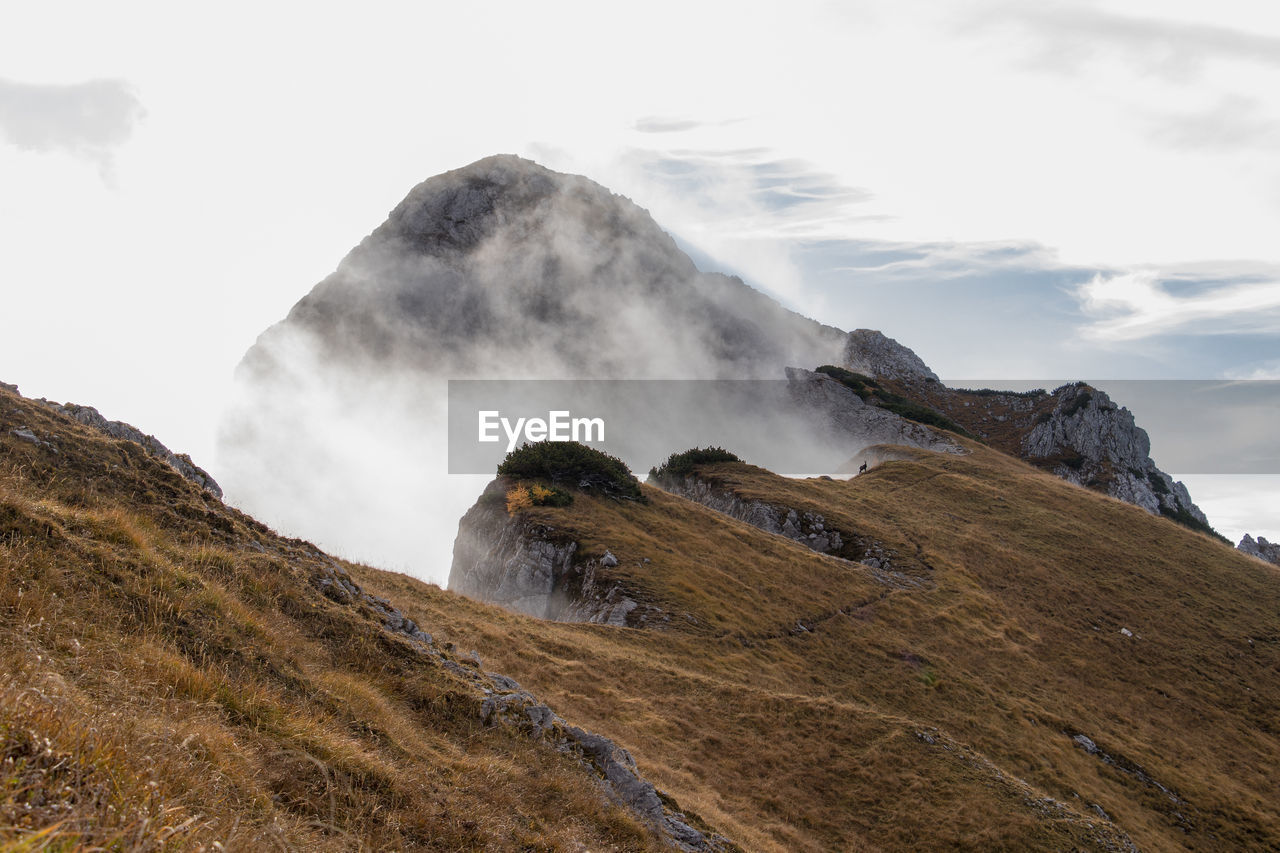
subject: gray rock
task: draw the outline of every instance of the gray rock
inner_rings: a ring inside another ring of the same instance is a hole
[[[22,427],[9,430],[10,434],[22,441],[28,442],[37,446],[44,447],[57,450],[51,443],[40,438],[28,428]]]
[[[599,558],[583,557],[576,542],[547,527],[507,513],[501,498],[505,488],[501,480],[495,480],[459,523],[448,586],[453,591],[539,618],[633,627],[650,620],[659,621],[663,615],[662,609],[645,604],[602,571],[618,566],[618,559],[608,550]]]
[[[938,382],[938,378],[913,351],[876,330],[858,329],[848,333],[841,365],[854,372],[880,379],[927,381]]]
[[[1042,417],[1022,439],[1023,458],[1048,460],[1056,476],[1083,486],[1100,487],[1109,495],[1139,506],[1154,514],[1177,517],[1185,514],[1206,527],[1209,521],[1192,500],[1185,486],[1157,468],[1150,456],[1150,441],[1146,431],[1137,426],[1131,411],[1113,403],[1105,393],[1082,383],[1056,388],[1052,395],[1056,400],[1053,410]]]
[[[1095,742],[1090,738],[1082,734],[1078,734],[1073,737],[1074,742],[1088,753],[1092,755],[1098,753],[1098,749]]]
[[[1256,541],[1248,534],[1245,534],[1237,547],[1240,551],[1276,565],[1280,565],[1280,543],[1270,543],[1265,537],[1259,536]]]
[[[841,531],[827,527],[825,516],[808,511],[801,513],[795,509],[758,500],[744,499],[736,493],[692,475],[679,478],[664,478],[654,482],[665,490],[703,505],[773,534],[784,536],[820,553],[836,553],[845,547],[845,539]]]
[[[946,433],[909,420],[885,409],[868,404],[844,384],[824,374],[797,368],[787,368],[788,389],[794,406],[810,412],[810,420],[825,427],[833,444],[844,443],[850,456],[872,445],[900,445],[960,455],[967,452]]]
[[[195,465],[188,455],[174,453],[153,436],[145,434],[132,425],[119,421],[108,420],[93,407],[78,405],[73,403],[57,404],[40,399],[41,404],[61,414],[65,415],[110,437],[130,441],[140,446],[150,455],[170,465],[184,478],[220,498],[224,495],[219,485],[206,471]]]

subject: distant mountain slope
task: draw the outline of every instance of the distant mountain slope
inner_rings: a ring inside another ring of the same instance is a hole
[[[966,457],[897,449],[899,457],[849,481],[787,479],[739,462],[700,467],[680,489],[700,502],[646,488],[647,506],[578,494],[570,507],[468,516],[460,530],[455,575],[463,576],[481,538],[524,537],[527,553],[552,540],[566,557],[554,591],[569,596],[569,619],[632,600],[619,628],[537,621],[466,607],[410,580],[361,572],[364,581],[397,597],[417,619],[452,623],[454,636],[600,730],[631,743],[644,771],[748,848],[761,850],[938,849],[1264,850],[1280,845],[1280,792],[1271,770],[1280,760],[1274,713],[1280,694],[1280,573],[1222,544],[1143,510],[1070,484],[987,448],[974,444]],[[827,554],[815,550],[808,535],[828,535]],[[766,532],[760,518],[783,519],[778,533]],[[791,511],[799,530],[783,529]]]

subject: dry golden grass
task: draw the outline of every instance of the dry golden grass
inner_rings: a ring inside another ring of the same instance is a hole
[[[519,509],[578,539],[583,556],[610,550],[620,560],[612,575],[672,618],[662,631],[551,623],[508,613],[399,575],[348,564],[353,577],[438,637],[483,655],[486,668],[513,676],[571,722],[615,738],[659,787],[750,851],[1115,849],[1124,831],[1144,850],[1265,850],[1279,847],[1280,574],[1214,541],[975,445],[965,459],[918,453],[850,481],[787,480],[747,465],[718,465],[704,474],[740,494],[824,514],[830,527],[876,540],[895,552],[907,581],[884,583],[865,567],[822,555],[652,488],[648,505],[578,496],[571,507]],[[654,849],[658,843],[628,815],[608,805],[581,766],[513,734],[480,726],[474,689],[379,628],[368,612],[328,600],[314,586],[329,558],[219,504],[131,445],[105,439],[0,390],[0,850],[121,848],[222,849]],[[57,455],[8,434],[17,425],[56,435]],[[1092,737],[1111,764],[1074,745],[1074,734]]]
[[[329,601],[314,586],[328,559],[305,543],[280,539],[255,522],[211,499],[127,443],[113,441],[0,390],[0,850],[378,850],[395,849],[650,850],[659,846],[646,827],[611,804],[584,765],[524,738],[480,725],[477,689],[382,629],[366,610]],[[58,453],[14,439],[9,429],[25,426],[55,436]]]
[[[621,563],[613,576],[673,615],[669,630],[634,630],[541,622],[474,603],[402,576],[360,568],[360,580],[534,690],[561,712],[630,746],[648,776],[749,849],[1102,849],[1117,839],[1095,804],[1144,850],[1273,849],[1280,844],[1277,715],[1280,702],[1280,573],[1213,540],[1130,506],[1060,481],[993,451],[974,444],[965,459],[919,453],[850,481],[788,480],[741,463],[715,466],[704,475],[745,496],[823,513],[831,527],[872,537],[895,551],[919,587],[878,583],[866,568],[823,556],[652,488],[648,506],[580,498],[569,509],[528,511],[578,538],[586,555],[610,549]],[[1113,759],[1109,765],[1072,742],[1084,733]]]

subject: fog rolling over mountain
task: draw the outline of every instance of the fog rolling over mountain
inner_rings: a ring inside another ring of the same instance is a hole
[[[795,314],[736,278],[700,271],[643,209],[586,178],[557,173],[515,156],[494,156],[423,182],[317,286],[250,348],[237,372],[238,396],[219,429],[219,469],[231,500],[286,531],[308,537],[345,553],[444,581],[458,519],[488,479],[446,476],[445,380],[465,378],[784,378],[784,368],[839,362],[846,333]],[[742,426],[718,417],[720,440],[731,445]],[[627,459],[634,466],[647,466],[661,459]],[[682,449],[675,435],[662,453]]]

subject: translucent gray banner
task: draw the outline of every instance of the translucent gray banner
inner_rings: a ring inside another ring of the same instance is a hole
[[[868,446],[900,443],[930,446],[931,435],[886,414],[830,390],[832,383],[807,371],[790,371],[786,380],[450,380],[448,384],[448,462],[450,474],[492,474],[507,452],[530,440],[577,440],[623,459],[642,479],[649,467],[660,464],[669,454],[698,446],[723,446],[748,461],[784,474],[848,474]],[[1138,426],[1150,435],[1152,457],[1164,471],[1182,474],[1280,474],[1280,381],[1111,380],[1088,383],[1131,411]],[[1066,383],[1058,380],[946,380],[952,389],[992,389],[1017,392],[1040,387],[1050,391]]]

